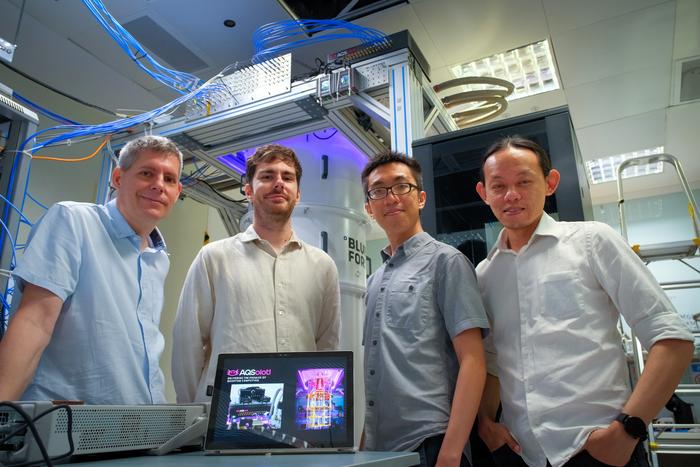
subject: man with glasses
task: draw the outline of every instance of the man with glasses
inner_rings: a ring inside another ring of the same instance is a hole
[[[485,363],[481,337],[488,324],[477,286],[473,267],[459,251],[434,239],[422,229],[419,214],[425,203],[426,195],[422,188],[421,168],[415,160],[393,151],[373,157],[361,174],[366,197],[366,210],[386,233],[390,244],[382,252],[385,262],[369,279],[366,298],[367,310],[364,329],[364,372],[366,396],[366,413],[362,444],[367,450],[417,451],[423,466],[469,466],[463,453],[477,410],[485,379]]]

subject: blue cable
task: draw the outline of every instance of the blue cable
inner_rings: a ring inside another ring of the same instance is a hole
[[[83,3],[106,31],[132,60],[150,76],[156,80],[183,94],[193,90],[201,85],[202,81],[194,75],[165,67],[152,58],[140,44],[109,12],[100,0],[83,0]]]
[[[96,125],[59,125],[38,131],[31,135],[20,145],[18,153],[23,155],[27,152],[33,153],[42,148],[56,144],[63,141],[94,135],[118,133],[134,126],[149,122],[158,116],[171,110],[191,99],[200,98],[220,89],[221,85],[213,82],[209,82],[199,88],[179,97],[173,101],[161,107],[145,113],[127,118]],[[14,186],[17,170],[21,157],[15,157],[10,173],[8,187]],[[19,213],[23,212],[24,206],[26,201],[31,170],[31,163],[28,169]],[[50,132],[59,134],[44,141],[35,143],[30,151],[26,151],[27,146],[38,137]],[[6,205],[2,217],[2,222],[7,222],[10,207]],[[0,245],[4,239],[4,231],[0,231]]]
[[[0,199],[2,199],[8,205],[18,212],[21,218],[21,220],[31,226],[32,224],[23,214],[21,210],[19,209],[4,196],[0,194]]]
[[[44,209],[44,210],[48,210],[49,208],[45,205],[32,196],[28,191],[26,194],[29,199],[31,200],[40,207]]]
[[[16,264],[16,257],[15,253],[16,249],[16,245],[13,237],[5,223],[2,221],[0,221],[0,225],[6,233],[11,243],[12,249],[12,258],[10,266],[10,269],[14,269],[14,268]]]
[[[253,34],[254,54],[252,61],[256,63],[273,58],[298,47],[332,40],[353,38],[361,41],[363,45],[367,46],[386,42],[386,35],[378,30],[364,27],[340,20],[301,20],[288,20],[271,23],[259,27]],[[314,37],[313,35],[330,30],[343,30],[347,32],[336,32]],[[296,36],[304,36],[304,39],[285,42]],[[307,37],[310,33],[311,37]]]
[[[24,97],[15,91],[13,89],[12,95],[14,98],[24,103],[35,110],[51,119],[56,121],[60,123],[74,125],[80,125],[80,123],[74,121],[53,112],[43,107]]]

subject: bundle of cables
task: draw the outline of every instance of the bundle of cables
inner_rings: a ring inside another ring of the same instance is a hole
[[[100,0],[81,0],[102,26],[132,60],[150,76],[156,80],[168,86],[181,94],[186,94],[201,86],[201,80],[194,75],[165,67],[152,58],[136,39],[112,16]]]
[[[379,30],[360,26],[341,20],[309,20],[299,19],[281,21],[267,24],[260,27],[253,33],[253,41],[255,53],[252,59],[253,63],[258,63],[275,57],[302,46],[339,39],[359,39],[364,46],[380,44],[386,41],[386,35]],[[320,35],[317,35],[329,31],[335,31]],[[299,39],[299,35],[305,38]]]
[[[222,72],[199,87],[158,108],[141,114],[126,118],[95,125],[58,125],[36,132],[24,141],[20,147],[20,153],[37,137],[48,134],[54,136],[46,136],[41,140],[36,140],[36,144],[31,146],[32,153],[42,148],[54,145],[64,141],[74,140],[83,138],[117,133],[138,125],[150,123],[158,116],[174,112],[178,106],[192,99],[204,98],[211,93],[219,91],[221,86],[217,81],[222,77]]]
[[[28,428],[42,456],[42,460],[27,462],[5,463],[0,465],[8,467],[28,467],[36,465],[44,465],[48,467],[52,467],[55,461],[59,463],[71,457],[75,450],[73,438],[73,423],[72,410],[69,405],[62,404],[54,406],[32,418],[23,408],[19,403],[7,401],[0,401],[0,407],[8,407],[16,412],[25,421],[8,433],[4,433],[0,441],[0,447],[9,442],[16,436],[21,433],[26,433]],[[66,411],[66,431],[69,448],[68,452],[54,457],[49,456],[48,451],[44,442],[41,438],[36,426],[36,422],[50,413],[62,409]]]

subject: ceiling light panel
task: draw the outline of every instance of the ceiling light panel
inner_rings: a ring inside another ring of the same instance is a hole
[[[457,78],[486,76],[504,79],[515,85],[515,91],[506,99],[509,101],[549,91],[555,90],[560,88],[550,47],[548,40],[543,40],[522,47],[452,67],[451,71]],[[470,85],[464,87],[464,91],[480,90],[489,88],[484,85]]]
[[[628,153],[620,154],[592,160],[586,161],[587,172],[591,184],[598,184],[608,182],[616,181],[618,166],[625,160],[637,157],[661,154],[664,152],[664,146],[660,147],[645,149]],[[663,162],[655,162],[655,163],[643,165],[637,165],[626,168],[623,173],[623,179],[641,176],[662,173],[664,166]]]

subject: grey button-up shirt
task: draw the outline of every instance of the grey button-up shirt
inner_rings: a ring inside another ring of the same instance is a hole
[[[367,310],[364,329],[364,373],[366,395],[365,444],[368,450],[414,450],[424,439],[446,432],[459,365],[450,339],[470,328],[488,329],[488,323],[477,286],[474,270],[468,260],[455,248],[437,241],[423,231],[405,242],[369,279],[366,298]]]

